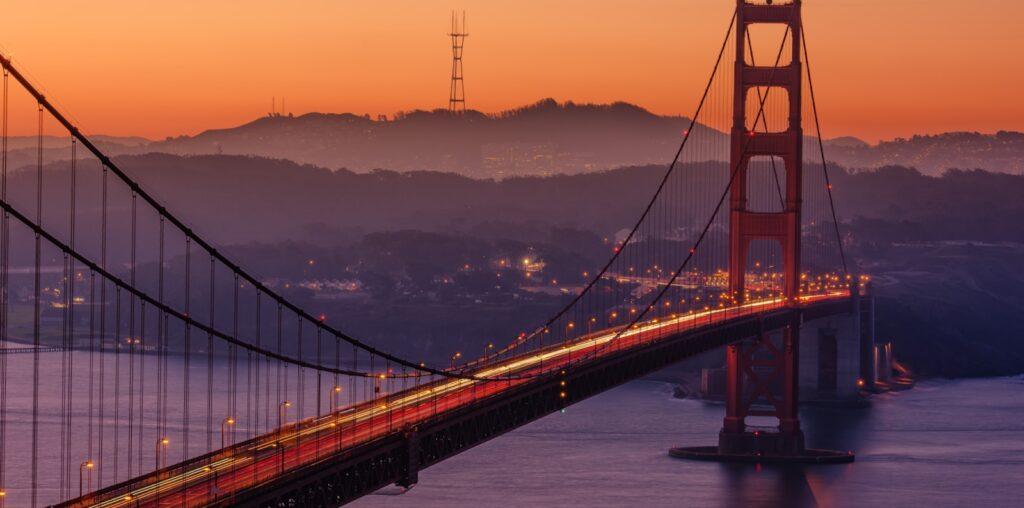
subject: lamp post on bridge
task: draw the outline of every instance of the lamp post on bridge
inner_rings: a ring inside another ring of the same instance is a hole
[[[227,431],[229,427],[233,430],[236,421],[233,417],[229,416],[222,421],[221,426],[221,449],[226,448],[227,444],[226,443],[227,439],[226,438]]]
[[[284,450],[281,444],[281,438],[283,434],[283,428],[286,417],[287,409],[292,406],[290,401],[285,400],[279,403],[278,409],[278,423],[274,445],[278,451],[278,455],[280,459],[278,464],[280,473],[284,471]]]
[[[330,398],[330,411],[333,412],[338,408],[337,397],[341,394],[342,390],[342,386],[335,385],[330,392],[329,396]]]
[[[162,449],[167,447],[170,442],[168,438],[164,437],[156,440],[155,451],[155,469],[157,470],[161,469],[162,459],[161,453]]]
[[[84,478],[88,470],[90,478],[89,479],[89,483],[91,486],[91,471],[94,467],[93,461],[89,460],[81,463],[79,470],[79,497],[82,497],[84,494],[84,487],[85,483]]]
[[[279,415],[278,424],[278,429],[279,433],[284,424],[286,417],[287,409],[291,406],[291,402],[286,400],[281,402],[279,405],[278,417]]]

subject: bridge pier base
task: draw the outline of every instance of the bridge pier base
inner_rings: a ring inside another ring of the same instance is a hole
[[[855,458],[852,452],[805,448],[798,454],[776,454],[773,449],[780,444],[784,447],[791,446],[783,434],[766,432],[759,437],[753,437],[750,432],[742,444],[747,448],[741,453],[724,453],[717,447],[712,446],[700,447],[683,447],[670,449],[670,455],[677,458],[706,461],[759,464],[836,464],[853,462]],[[799,437],[802,443],[802,433]]]
[[[669,450],[672,456],[689,459],[730,462],[771,463],[841,463],[854,461],[854,453],[806,448],[798,414],[799,388],[799,353],[800,323],[799,313],[782,331],[781,347],[776,345],[762,323],[756,340],[739,342],[729,345],[727,351],[726,414],[717,447],[698,447],[676,448]],[[777,418],[778,426],[772,429],[749,427],[745,421],[748,416]],[[754,406],[760,399],[772,409]]]
[[[802,430],[779,432],[758,430],[739,432],[728,432],[723,429],[719,435],[719,444],[717,448],[717,452],[724,455],[734,455],[751,454],[757,456],[771,455],[776,456],[799,456],[805,452],[804,437]]]

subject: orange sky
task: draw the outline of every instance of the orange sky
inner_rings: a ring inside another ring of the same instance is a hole
[[[351,1],[181,0],[156,2],[133,0],[5,0],[0,21],[0,43],[88,132],[160,138],[242,123],[269,111],[271,96],[285,96],[290,112],[326,111],[376,114],[446,106],[451,54],[446,32],[450,8],[467,9],[470,34],[465,51],[466,99],[471,108],[492,112],[547,97],[582,102],[630,101],[662,114],[691,114],[734,4],[729,0],[463,0],[459,2],[428,0]],[[855,135],[869,140],[948,130],[1024,130],[1024,30],[1024,1],[1008,0],[806,0],[805,21],[826,136]]]

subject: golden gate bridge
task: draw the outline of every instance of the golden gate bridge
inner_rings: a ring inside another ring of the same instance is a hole
[[[411,487],[421,470],[480,443],[605,390],[704,351],[727,347],[726,415],[718,446],[672,450],[678,456],[718,460],[835,462],[853,460],[852,454],[806,448],[798,416],[799,329],[803,323],[838,316],[862,317],[869,280],[848,267],[828,176],[799,2],[739,0],[691,121],[649,201],[605,264],[548,319],[479,358],[411,358],[374,347],[309,312],[221,252],[102,151],[41,92],[8,56],[0,57],[3,69],[0,264],[0,343],[29,342],[28,354],[0,356],[0,506],[337,506],[392,483]],[[8,167],[11,119],[27,119],[39,138],[35,165],[28,168]],[[47,162],[42,141],[53,133],[70,136],[70,153]],[[804,171],[804,117],[814,125],[819,159]],[[34,186],[8,186],[15,171],[32,173]],[[777,425],[768,431],[748,425],[747,418],[771,417]],[[701,135],[712,130],[731,133],[720,137]]]

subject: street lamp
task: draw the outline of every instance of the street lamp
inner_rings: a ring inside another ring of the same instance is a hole
[[[164,437],[156,440],[155,451],[155,458],[156,468],[158,471],[161,467],[161,449],[168,446],[170,442],[168,438]]]
[[[233,427],[237,421],[233,417],[229,416],[222,421],[221,428],[221,447],[222,449],[226,447],[226,435],[227,427]]]
[[[330,393],[330,410],[333,412],[338,406],[337,401],[337,397],[342,391],[342,387],[337,385],[333,387]]]
[[[88,460],[80,464],[79,479],[79,497],[82,497],[84,494],[84,477],[87,470],[90,472],[90,485],[91,483],[91,471],[94,467],[94,463],[90,460]]]
[[[484,356],[485,362],[489,357],[491,352],[494,348],[494,344],[493,343],[489,343],[485,346],[484,351]]]
[[[286,415],[287,408],[291,407],[291,401],[282,401],[279,406],[279,415],[278,428],[283,428]]]
[[[455,366],[455,361],[458,359],[462,356],[461,352],[457,352],[451,357],[450,362],[450,370],[454,370]]]

